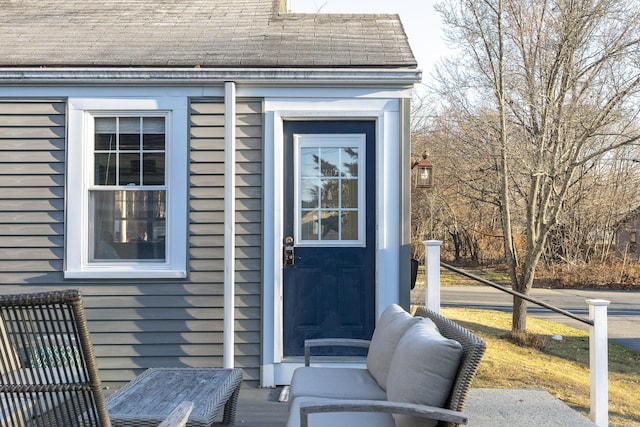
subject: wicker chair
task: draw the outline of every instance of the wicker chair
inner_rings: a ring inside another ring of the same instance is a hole
[[[445,408],[457,412],[462,412],[464,409],[473,378],[475,377],[478,367],[486,349],[486,343],[475,335],[455,322],[440,315],[424,307],[418,307],[415,313],[415,316],[430,318],[438,327],[440,333],[446,337],[458,341],[462,346],[463,351],[457,376],[454,382]]]
[[[0,426],[98,426],[107,427],[111,426],[105,401],[101,387],[80,293],[77,289],[42,293],[0,296]],[[193,406],[189,401],[175,409],[167,419],[167,425],[179,426],[184,425]]]

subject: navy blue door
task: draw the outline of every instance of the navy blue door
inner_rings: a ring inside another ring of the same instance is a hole
[[[326,337],[371,338],[375,319],[375,121],[289,121],[284,124],[285,146],[284,182],[285,186],[285,237],[283,243],[283,328],[284,356],[302,355],[304,339]],[[323,354],[345,354],[338,350],[329,350]]]

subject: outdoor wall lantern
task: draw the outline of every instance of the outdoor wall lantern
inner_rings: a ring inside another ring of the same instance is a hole
[[[417,168],[416,178],[415,182],[416,188],[431,188],[433,184],[433,166],[431,162],[427,159],[427,153],[425,150],[422,154],[422,160],[419,161],[414,157],[411,158],[411,169]]]

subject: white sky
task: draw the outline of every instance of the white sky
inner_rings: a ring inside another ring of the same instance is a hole
[[[435,0],[289,0],[289,6],[292,12],[351,13],[394,13],[399,14],[410,42],[414,54],[418,62],[418,66],[423,72],[423,83],[428,80],[435,64],[441,56],[446,54],[446,47],[441,34],[441,24],[439,15],[434,11]]]

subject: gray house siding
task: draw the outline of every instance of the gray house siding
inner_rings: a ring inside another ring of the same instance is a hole
[[[65,101],[60,99],[0,99],[0,284],[25,283],[48,283],[61,280],[64,243],[64,215],[65,107]]]
[[[236,281],[235,344],[236,366],[244,368],[244,379],[257,385],[260,378],[260,328],[262,273],[262,128],[261,101],[240,99],[237,104],[236,215]],[[209,283],[217,300],[217,322],[223,323],[224,225],[224,104],[222,99],[191,99],[190,118],[191,149],[190,154],[190,278],[193,283]],[[217,366],[222,366],[222,345],[220,345]],[[218,342],[222,343],[222,326]]]
[[[222,99],[191,99],[189,134],[190,153],[188,209],[189,213],[188,266],[189,275],[187,280],[63,280],[66,106],[63,99],[37,100],[0,99],[0,286],[3,293],[26,292],[65,288],[81,288],[102,380],[106,385],[116,386],[129,380],[146,368],[161,366],[219,367],[223,365],[224,243],[224,106]],[[259,380],[260,347],[262,212],[262,122],[260,101],[240,100],[238,104],[236,299],[235,365],[245,369],[245,379],[255,386]]]

